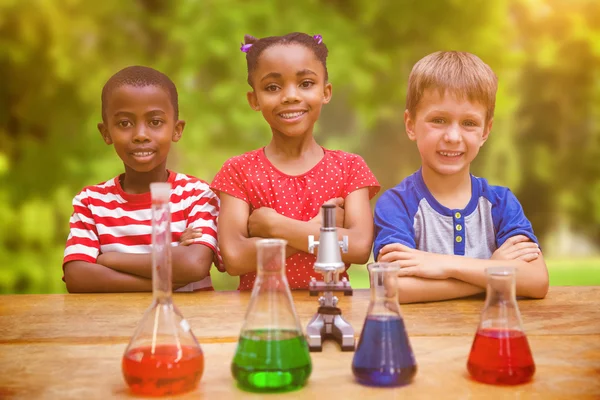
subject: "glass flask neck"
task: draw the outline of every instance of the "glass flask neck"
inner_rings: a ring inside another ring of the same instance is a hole
[[[294,306],[293,301],[285,273],[285,248],[288,242],[278,239],[261,239],[256,242],[257,248],[257,259],[258,273],[253,287],[242,330],[242,334],[246,332],[271,331],[291,331],[301,334],[301,327]]]
[[[487,268],[486,270],[487,280],[486,305],[501,304],[512,304],[516,305],[516,285],[515,272],[514,268],[508,267],[501,267],[497,268]]]
[[[153,294],[154,302],[163,303],[170,303],[172,294],[172,272],[171,243],[172,237],[170,228],[171,222],[171,218],[169,200],[171,187],[171,183],[151,183],[152,205],[152,270]]]
[[[479,328],[488,329],[522,330],[520,315],[516,298],[516,282],[515,269],[512,267],[495,267],[486,269],[487,283],[486,299]]]
[[[395,316],[400,317],[400,308],[397,297],[398,293],[397,280],[397,275],[400,267],[392,263],[372,263],[368,265],[370,277],[370,289],[371,297],[368,312],[368,316],[377,316],[388,317]]]
[[[257,242],[257,270],[258,276],[264,276],[283,275],[285,271],[285,250],[287,242],[285,240],[277,239],[262,239]]]

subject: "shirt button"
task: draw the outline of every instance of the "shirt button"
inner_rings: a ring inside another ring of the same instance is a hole
[[[458,212],[455,213],[455,218],[461,218],[461,214]]]
[[[456,230],[459,231],[463,230],[462,229],[462,225],[458,224],[456,226]]]
[[[459,243],[463,242],[462,241],[462,237],[461,236],[457,236],[456,238],[456,242]]]

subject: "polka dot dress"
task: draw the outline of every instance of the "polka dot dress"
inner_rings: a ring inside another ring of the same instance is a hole
[[[263,148],[229,159],[214,178],[211,188],[218,192],[223,192],[247,202],[250,206],[250,211],[262,207],[271,207],[280,214],[297,220],[308,221],[318,214],[323,203],[333,198],[339,197],[346,198],[349,193],[368,186],[370,199],[381,189],[379,183],[362,158],[355,154],[324,149],[325,155],[318,164],[304,174],[293,176],[288,175],[276,169],[266,157]],[[322,277],[312,269],[317,256],[304,252],[300,252],[286,258],[286,274],[291,289],[307,289],[311,277]],[[249,273],[241,276],[238,290],[251,290],[257,273]],[[348,277],[345,272],[339,277]],[[220,242],[221,247],[228,245]]]

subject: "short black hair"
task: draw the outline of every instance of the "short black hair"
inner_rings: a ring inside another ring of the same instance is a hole
[[[268,48],[277,45],[297,44],[302,45],[311,50],[322,64],[325,70],[325,81],[328,81],[328,75],[326,61],[328,54],[328,50],[319,35],[319,40],[305,33],[295,32],[280,36],[272,36],[259,39],[249,35],[245,35],[244,42],[246,45],[250,44],[252,45],[246,53],[248,75],[247,80],[249,85],[252,86],[252,82],[251,78],[252,74],[256,68],[261,53]]]
[[[149,67],[143,66],[130,66],[119,71],[110,78],[103,87],[101,96],[102,106],[102,119],[106,121],[105,111],[109,95],[115,90],[125,85],[130,85],[135,87],[156,86],[160,87],[168,93],[175,113],[175,119],[179,119],[178,110],[178,94],[175,85],[170,78],[161,72]]]

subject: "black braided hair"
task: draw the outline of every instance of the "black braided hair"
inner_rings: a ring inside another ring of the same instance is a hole
[[[277,45],[299,44],[311,50],[322,64],[325,71],[325,81],[328,81],[328,75],[326,61],[328,54],[327,46],[322,41],[320,42],[312,36],[304,33],[296,32],[280,36],[271,36],[258,39],[249,35],[244,35],[244,45],[252,45],[246,53],[248,75],[247,80],[249,85],[252,86],[252,75],[256,68],[260,56],[263,51],[268,48]]]

